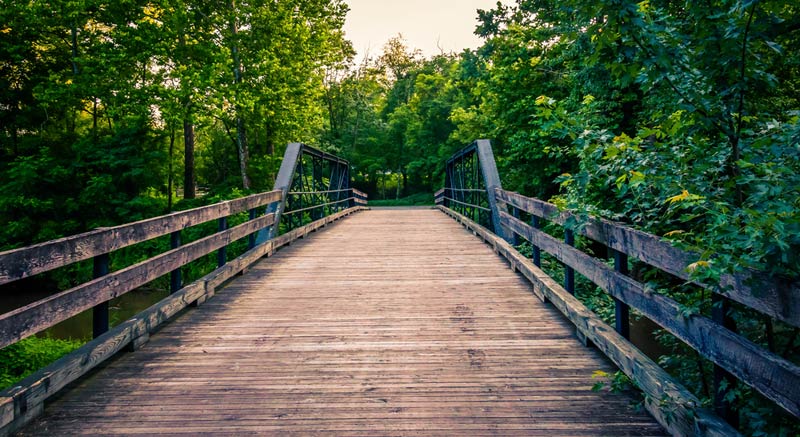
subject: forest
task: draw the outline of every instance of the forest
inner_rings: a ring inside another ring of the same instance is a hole
[[[444,162],[453,152],[479,138],[491,138],[504,188],[552,202],[562,208],[612,219],[669,239],[676,245],[702,254],[691,267],[696,278],[712,282],[722,274],[746,267],[793,279],[800,271],[800,4],[777,0],[707,0],[695,2],[604,0],[519,0],[476,12],[476,33],[484,39],[480,49],[424,57],[398,34],[378,51],[359,58],[342,29],[349,8],[344,0],[219,1],[149,0],[2,1],[0,9],[0,217],[0,251],[271,188],[287,142],[302,142],[349,159],[355,187],[369,193],[370,200],[432,204],[432,193],[442,187]],[[738,413],[741,431],[749,436],[798,435],[800,424],[741,384],[727,392]],[[799,330],[738,307],[730,315],[751,340],[796,363],[800,362]],[[712,365],[668,334],[656,334],[667,351],[658,362],[708,403]],[[673,292],[690,313],[711,311],[709,296],[688,286]],[[600,309],[609,302],[589,291],[581,298]]]

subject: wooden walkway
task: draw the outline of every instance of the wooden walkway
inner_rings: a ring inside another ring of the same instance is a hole
[[[110,434],[213,434],[452,435],[664,435],[660,427],[648,414],[634,412],[626,395],[591,392],[594,370],[614,371],[598,351],[580,346],[569,323],[556,311],[532,296],[529,285],[488,247],[441,212],[434,210],[386,210],[361,212],[299,242],[260,263],[198,309],[188,311],[154,335],[144,349],[120,356],[48,405],[43,416],[22,431],[21,435]]]

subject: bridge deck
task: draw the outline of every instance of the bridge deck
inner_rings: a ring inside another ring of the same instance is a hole
[[[400,434],[651,435],[664,434],[652,418],[629,408],[631,398],[624,395],[592,392],[592,371],[613,369],[598,351],[579,345],[569,324],[554,309],[542,304],[531,294],[528,283],[513,273],[490,248],[436,210],[363,211],[265,259],[200,308],[185,313],[152,337],[151,342],[135,353],[124,354],[48,405],[42,418],[21,432],[25,435],[46,434],[265,433]]]

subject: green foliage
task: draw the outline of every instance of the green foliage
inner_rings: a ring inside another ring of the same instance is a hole
[[[406,197],[397,199],[375,200],[369,200],[369,206],[434,206],[434,198],[432,193],[418,193]]]
[[[46,366],[82,345],[82,342],[75,340],[66,340],[43,337],[30,337],[16,343],[0,349],[0,390],[7,388],[39,369]]]

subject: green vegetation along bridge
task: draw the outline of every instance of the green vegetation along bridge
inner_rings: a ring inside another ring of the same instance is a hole
[[[717,364],[717,385],[738,379],[796,416],[800,410],[800,372],[796,366],[725,328],[724,312],[712,318],[684,314],[673,300],[652,292],[628,273],[628,256],[687,281],[686,265],[695,258],[650,235],[600,219],[575,217],[547,203],[502,190],[488,141],[477,141],[447,161],[445,188],[437,193],[436,209],[368,210],[365,195],[350,187],[348,162],[300,144],[289,145],[274,191],[0,253],[0,283],[7,283],[80,262],[93,262],[95,279],[0,316],[0,347],[12,344],[82,312],[93,310],[95,339],[0,394],[0,431],[24,435],[225,433],[371,435],[540,435],[736,435],[735,429],[720,417],[726,415],[725,398],[709,409],[629,342],[628,312],[632,307]],[[717,299],[722,312],[729,299],[795,326],[800,322],[797,290],[754,272],[721,279],[730,286]],[[109,327],[108,300],[169,274],[172,294],[137,316]],[[574,297],[575,271],[615,298],[615,327],[609,326]],[[631,407],[635,394],[592,390],[597,373],[610,374],[619,368],[643,391],[641,411]],[[136,244],[161,239],[169,247],[149,259],[113,270],[113,253]],[[210,257],[217,267],[196,281],[183,281],[181,266]],[[563,285],[538,268],[545,253],[564,264]],[[575,237],[611,248],[613,264],[578,248]],[[520,238],[531,243],[530,259],[515,249]],[[561,229],[558,239],[543,229],[544,224]],[[188,233],[205,225],[206,235]]]

